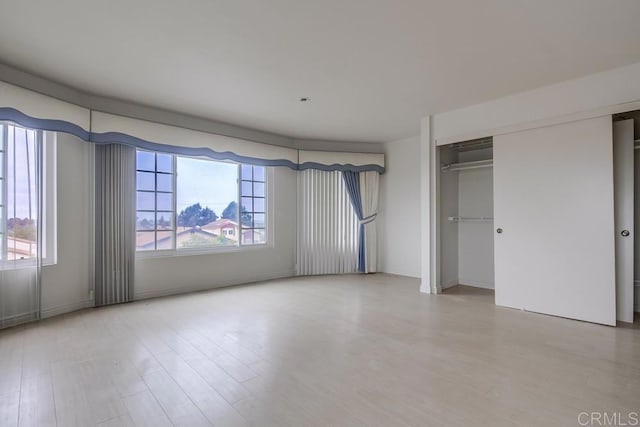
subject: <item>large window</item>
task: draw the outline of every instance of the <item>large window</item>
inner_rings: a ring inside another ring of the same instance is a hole
[[[54,159],[55,139],[53,135],[6,122],[0,122],[0,261],[11,262],[28,262],[40,256],[46,263],[56,262],[53,238],[54,232],[53,210],[48,206],[53,200],[52,195],[47,193],[54,191],[55,177]]]
[[[203,250],[246,245],[265,244],[267,240],[266,213],[266,168],[262,166],[246,165],[137,150],[137,192],[136,247],[138,251],[181,250]]]

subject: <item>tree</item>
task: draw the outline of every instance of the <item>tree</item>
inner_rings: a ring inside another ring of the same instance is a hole
[[[231,220],[237,222],[238,206],[236,201],[231,201],[222,213],[222,218]],[[250,214],[244,206],[242,206],[241,213],[242,222],[246,225],[251,224],[252,215]]]
[[[152,221],[145,218],[139,221],[138,229],[146,230],[149,229],[154,229],[154,226],[153,221]]]
[[[201,226],[217,220],[218,218],[214,211],[207,207],[202,208],[199,202],[182,210],[179,214],[177,220],[177,226],[190,227]]]
[[[157,227],[160,229],[165,228],[169,228],[171,225],[170,221],[165,219],[164,216],[162,216],[158,219],[157,223]]]
[[[244,225],[251,226],[252,222],[252,215],[248,212],[244,206],[243,205],[241,213],[242,223]]]
[[[8,235],[17,238],[33,241],[37,241],[37,227],[35,221],[31,219],[27,218],[22,219],[18,218],[10,218],[7,223],[7,229]]]
[[[237,217],[238,209],[236,201],[231,201],[228,205],[223,211],[222,213],[222,217],[223,219],[227,219],[238,222],[237,221]]]

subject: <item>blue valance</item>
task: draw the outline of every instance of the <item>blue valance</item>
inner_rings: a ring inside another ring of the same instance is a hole
[[[0,120],[10,121],[31,128],[71,134],[83,140],[98,144],[118,143],[138,148],[162,152],[268,166],[284,166],[295,170],[314,169],[329,171],[374,171],[384,173],[384,154],[306,151],[256,142],[115,115],[91,110],[2,82],[0,82]]]

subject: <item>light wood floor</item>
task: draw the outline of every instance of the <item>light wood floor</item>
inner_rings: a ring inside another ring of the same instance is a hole
[[[491,292],[459,287],[439,296],[419,294],[417,281],[379,274],[366,276],[319,277],[282,280],[84,311],[0,332],[0,425],[74,426],[161,425],[284,425],[547,426],[575,425],[581,411],[640,411],[640,329],[608,327],[496,307]]]

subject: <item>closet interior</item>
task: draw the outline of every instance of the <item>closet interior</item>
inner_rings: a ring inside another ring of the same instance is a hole
[[[439,260],[440,264],[439,277],[442,290],[458,285],[464,285],[490,289],[494,289],[493,179],[493,141],[491,137],[441,146],[437,148],[440,167],[439,176]]]

